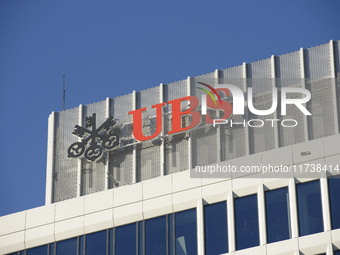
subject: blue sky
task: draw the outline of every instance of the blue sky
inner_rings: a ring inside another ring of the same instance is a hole
[[[83,0],[0,0],[0,100],[1,112],[0,153],[1,157],[0,180],[0,216],[44,205],[47,145],[47,124],[49,113],[62,110],[62,79],[64,67],[66,75],[66,109],[94,102],[159,85],[184,79],[188,76],[193,76],[257,60],[298,50],[302,47],[306,48],[340,39],[339,18],[340,4],[338,0],[319,1],[273,0],[217,0],[203,1],[179,0],[165,1],[161,0],[123,1],[103,0],[99,1]]]

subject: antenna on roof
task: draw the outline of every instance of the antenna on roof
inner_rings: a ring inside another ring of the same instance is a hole
[[[64,67],[63,81],[63,110],[65,110],[65,69]]]

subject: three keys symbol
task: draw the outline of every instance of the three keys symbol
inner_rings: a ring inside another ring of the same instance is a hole
[[[109,150],[115,148],[119,143],[119,136],[111,131],[116,122],[111,115],[99,128],[96,128],[96,115],[94,112],[91,116],[86,118],[86,128],[76,125],[73,134],[83,139],[81,142],[76,142],[70,145],[68,149],[68,157],[72,157],[74,158],[82,156],[83,154],[86,159],[92,162],[96,161],[102,156],[103,152],[103,148]],[[86,148],[85,147],[90,141],[90,146]],[[92,127],[92,130],[86,129]]]

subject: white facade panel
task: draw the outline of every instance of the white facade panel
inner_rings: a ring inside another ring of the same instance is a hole
[[[142,220],[143,220],[143,203],[141,202],[134,202],[136,203],[129,204],[122,206],[114,208],[114,213],[113,211],[114,219],[114,224],[115,226],[119,226]]]
[[[39,226],[53,223],[55,219],[55,210],[56,204],[51,204],[53,205],[48,205],[40,207],[35,208],[27,211],[26,216],[25,227],[29,229],[30,228],[38,227]]]
[[[85,197],[80,197],[80,198],[69,200],[67,200],[62,203],[56,203],[55,218],[56,221],[60,221],[76,217],[82,216],[84,213],[84,203]]]
[[[143,200],[143,188],[142,183],[137,183],[132,185],[122,187],[114,190],[114,207],[116,207],[132,203],[135,203]]]
[[[159,178],[155,178],[150,180],[143,181],[143,199],[149,199],[162,196],[167,195],[172,193],[172,177],[173,176],[170,175]]]
[[[104,210],[84,215],[84,230],[85,234],[94,232],[106,229],[111,228],[114,226],[113,221],[113,209],[106,209],[108,210]]]
[[[26,212],[22,211],[24,212],[20,212],[0,217],[0,236],[7,234],[16,232],[24,230],[25,228]]]
[[[47,224],[49,225],[45,225],[38,227],[33,228],[25,230],[25,245],[26,249],[34,247],[39,246],[44,243],[50,243],[55,242],[55,237],[54,228],[55,228],[54,224]]]
[[[113,207],[113,196],[114,190],[108,190],[108,191],[91,194],[87,196],[85,196],[84,207],[84,214],[87,214],[99,211],[106,210]]]
[[[81,215],[80,217],[71,218],[69,219],[55,222],[54,226],[55,228],[55,240],[58,241],[66,239],[85,234],[84,227],[84,219]]]

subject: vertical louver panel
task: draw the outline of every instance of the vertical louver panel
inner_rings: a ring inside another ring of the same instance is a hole
[[[186,134],[172,135],[164,139],[164,156],[165,174],[169,174],[177,172],[183,170],[188,169],[189,165],[188,146],[188,133]],[[166,102],[187,96],[187,80],[184,80],[176,82],[170,84],[164,85],[164,98]],[[169,114],[164,117],[164,129],[167,134],[171,130],[172,116],[173,115]],[[171,104],[166,107],[166,113],[170,113],[171,109]],[[182,107],[183,111],[188,106],[187,102],[183,102]],[[189,118],[184,118],[185,121]]]
[[[201,166],[217,162],[217,146],[216,139],[217,129],[210,125],[209,126],[201,127],[191,132],[192,136],[192,165],[194,169],[197,166]],[[205,121],[203,118],[203,124]]]
[[[246,151],[246,146],[245,134],[245,130],[244,126],[240,125],[235,125],[231,128],[230,125],[220,125],[221,154],[221,161],[228,160],[232,158],[240,157],[245,155]],[[237,86],[242,92],[245,80],[243,77],[243,66],[242,65],[220,70],[219,72],[219,84],[229,84]],[[231,119],[236,122],[244,122],[244,116],[231,116]],[[229,98],[225,99],[224,100],[229,102],[232,106],[233,104],[232,96],[231,92]],[[219,95],[224,97],[224,94]]]
[[[153,140],[151,141],[146,141],[141,144],[140,143],[137,147],[137,181],[139,182],[148,179],[154,178],[160,176],[160,144],[159,140]]]
[[[247,65],[247,77],[249,78],[247,83],[248,87],[253,87],[253,96],[252,94],[254,108],[258,110],[266,110],[271,108],[272,104],[272,85],[271,62],[270,58],[251,63]],[[274,119],[274,114],[269,115],[265,116],[259,116],[254,114],[249,111],[249,120],[256,119],[262,120],[266,124],[259,128],[253,127],[249,127],[249,134],[250,152],[251,154],[260,152],[272,149],[275,147],[275,136],[274,128],[265,121],[265,119]],[[252,125],[258,125],[262,123],[258,122],[256,124],[252,122]]]
[[[308,111],[313,115],[308,117],[308,121],[309,139],[315,139],[334,134],[335,133],[334,126],[334,114],[333,103],[332,86],[332,82],[331,77],[327,79],[314,79],[307,81],[306,87],[311,93],[312,99],[307,103],[307,107]]]
[[[200,101],[201,97],[201,94],[206,94],[205,92],[199,89],[197,89],[197,87],[201,87],[207,89],[207,88],[202,85],[201,86],[198,82],[206,83],[207,84],[213,87],[217,81],[217,80],[215,77],[215,72],[211,72],[209,73],[191,78],[191,95],[192,95],[196,96]]]
[[[143,142],[142,145],[137,146],[137,180],[140,181],[156,177],[160,175],[160,140],[156,140]],[[156,131],[156,110],[151,108],[153,104],[154,105],[160,103],[160,91],[159,87],[154,87],[149,89],[137,92],[136,94],[137,98],[137,109],[146,107],[148,111],[144,111],[143,116],[143,134],[148,137]]]
[[[104,190],[105,188],[105,182],[107,177],[105,173],[105,169],[106,159],[105,155],[95,163],[89,162],[85,159],[86,158],[82,159],[81,174],[81,181],[82,179],[81,188],[81,194],[84,195]],[[83,111],[83,127],[86,127],[86,118],[91,116],[94,112],[96,115],[96,129],[106,120],[106,101],[101,101],[95,103],[84,106]]]
[[[132,183],[133,173],[133,148],[134,147],[130,146],[125,148],[111,151],[109,155],[109,188],[112,188]],[[132,121],[132,116],[127,113],[133,110],[133,94],[131,93],[111,99],[110,111],[116,122],[117,129],[120,137],[120,146],[124,146],[128,144],[133,142]]]
[[[77,142],[78,139],[72,133],[76,124],[78,124],[78,108],[75,108],[57,113],[55,119],[55,142],[54,162],[53,185],[53,202],[56,202],[76,197],[77,195],[77,174],[78,160],[74,158],[68,158],[68,148],[72,143]]]
[[[196,166],[206,165],[217,161],[217,143],[216,141],[217,129],[212,127],[212,125],[206,126],[205,116],[202,116],[201,124],[199,128],[191,132],[192,142],[192,164],[193,168]],[[217,81],[215,77],[215,72],[209,73],[192,78],[191,83],[191,95],[195,95],[201,101],[201,95],[207,96],[205,91],[196,88],[201,87],[210,90],[204,86],[199,84],[198,82],[205,83],[213,87]],[[217,111],[213,110],[207,110],[212,118],[217,118]]]
[[[112,188],[132,183],[133,174],[132,170],[133,170],[132,160],[133,154],[133,147],[131,146],[123,149],[115,150],[111,152],[110,151],[110,155],[109,174],[110,172],[109,181],[109,188]]]
[[[237,66],[224,69],[219,71],[219,84],[231,84],[236,86],[242,90],[243,92],[243,86],[244,82],[243,75],[243,66],[241,65]]]
[[[132,116],[128,114],[128,112],[133,110],[133,94],[128,94],[114,98],[111,99],[111,103],[110,110],[111,114],[117,122],[119,124],[130,121],[132,120]]]
[[[306,73],[306,77],[309,78],[320,78],[331,77],[330,52],[329,43],[310,48],[304,50],[305,63]]]
[[[340,89],[340,41],[334,41],[334,48],[335,66],[335,73],[336,83],[337,103],[338,117],[339,129],[340,127]],[[340,130],[339,131],[340,133]]]
[[[311,93],[311,100],[307,103],[307,107],[313,116],[308,117],[308,121],[309,139],[315,139],[336,133],[335,132],[334,127],[333,91],[331,79],[325,79],[331,77],[330,51],[329,44],[322,45],[307,49],[304,50],[307,83],[306,87]]]
[[[305,80],[300,78],[302,73],[300,59],[300,51],[294,52],[282,55],[276,57],[275,64],[276,78],[276,85],[280,91],[282,87],[283,88],[303,88]],[[279,102],[277,109],[277,111],[280,121],[287,119],[295,119],[298,123],[297,127],[291,128],[283,127],[282,125],[278,125],[279,129],[279,143],[280,147],[286,146],[305,141],[305,121],[304,114],[294,105],[288,104],[286,108],[286,115],[284,116],[281,115],[281,105]],[[301,98],[304,96],[299,93],[291,93],[287,94],[287,99],[297,98]]]

